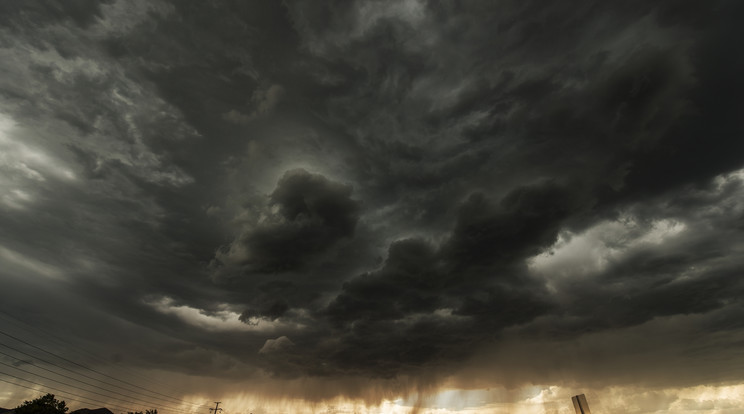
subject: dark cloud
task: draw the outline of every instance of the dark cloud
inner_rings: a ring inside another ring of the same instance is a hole
[[[90,0],[73,0],[71,1],[51,1],[39,4],[29,5],[22,2],[14,1],[4,2],[0,9],[2,16],[2,22],[4,26],[21,26],[29,24],[34,25],[43,25],[54,24],[59,22],[72,23],[82,28],[86,28],[96,22],[96,20],[102,18],[101,10],[101,6],[112,3],[108,1],[103,2]]]
[[[353,237],[355,227],[359,217],[359,203],[351,198],[352,186],[332,182],[322,176],[300,169],[286,172],[279,181],[276,188],[269,197],[268,209],[255,225],[247,230],[225,253],[218,256],[221,261],[240,266],[247,265],[252,270],[260,272],[273,272],[291,270],[304,265],[314,257],[323,253],[336,244],[341,239]]]
[[[313,391],[292,390],[306,398],[330,393],[383,396],[391,388],[433,387],[445,378],[465,385],[470,375],[486,384],[526,384],[542,378],[559,383],[629,383],[634,371],[646,373],[649,384],[695,384],[743,379],[743,370],[725,365],[740,342],[742,284],[738,278],[744,237],[742,107],[742,5],[732,1],[630,1],[619,5],[583,0],[569,5],[531,1],[339,1],[322,3],[294,0],[282,2],[193,1],[1,3],[0,14],[0,273],[4,282],[0,302],[14,313],[56,330],[52,316],[76,321],[75,336],[112,355],[126,355],[134,366],[249,381],[314,379]],[[583,356],[598,361],[620,354],[611,369],[595,373]],[[367,394],[359,390],[366,380],[382,387]],[[678,377],[663,372],[676,366],[691,367]],[[671,405],[671,397],[653,394],[648,399]],[[647,366],[658,357],[657,374]]]
[[[464,343],[471,345],[490,340],[504,328],[529,321],[549,311],[552,306],[541,283],[528,275],[522,261],[555,243],[560,221],[568,215],[574,202],[568,191],[550,182],[534,186],[516,189],[495,206],[479,194],[471,196],[460,209],[458,221],[450,239],[438,249],[419,239],[404,239],[391,244],[385,264],[379,271],[359,276],[344,284],[342,293],[335,298],[326,311],[338,329],[350,332],[341,355],[351,354],[364,341],[375,342],[388,331],[394,345],[391,351],[375,347],[371,355],[357,357],[352,364],[358,369],[367,362],[366,369],[389,375],[396,374],[395,364],[416,366],[464,354],[459,348]],[[453,334],[456,339],[444,340]],[[350,363],[350,355],[343,362]]]
[[[413,313],[430,313],[442,306],[441,293],[444,283],[441,266],[437,264],[438,258],[431,247],[421,240],[409,239],[395,242],[391,245],[385,266],[378,272],[357,277],[344,285],[343,291],[329,306],[328,311],[332,319],[341,324],[346,324],[360,320],[397,320]]]
[[[445,249],[461,267],[484,264],[511,264],[537,254],[554,243],[562,221],[575,211],[580,198],[568,189],[551,182],[517,188],[505,196],[498,206],[493,206],[480,194],[471,195],[459,211],[457,224]]]

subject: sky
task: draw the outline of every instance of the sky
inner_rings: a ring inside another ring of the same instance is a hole
[[[570,397],[584,392],[594,412],[744,413],[744,83],[744,3],[737,1],[653,0],[548,2],[535,0],[339,0],[335,1],[119,0],[0,1],[0,336],[0,406],[13,407],[57,387],[70,406],[203,413],[218,400],[227,414],[300,413],[573,413]],[[140,388],[112,394],[118,379]]]

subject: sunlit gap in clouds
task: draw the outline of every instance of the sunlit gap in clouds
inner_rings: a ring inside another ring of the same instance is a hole
[[[76,175],[59,160],[49,155],[45,152],[33,147],[23,142],[22,138],[16,135],[16,126],[12,119],[4,114],[0,114],[0,167],[16,170],[28,179],[40,181],[45,181],[45,175],[52,175],[58,178],[69,179],[75,179]]]
[[[601,222],[580,234],[574,234],[568,231],[561,232],[555,244],[545,252],[528,260],[529,268],[535,273],[548,273],[552,275],[579,274],[587,276],[603,271],[609,263],[618,260],[622,260],[623,255],[636,248],[651,245],[660,245],[670,241],[676,236],[685,230],[686,226],[683,222],[671,219],[662,219],[647,223],[640,223],[635,217],[628,215],[615,220]]]
[[[261,318],[249,318],[241,321],[240,313],[233,311],[229,305],[225,304],[220,305],[218,311],[210,312],[185,305],[179,305],[171,297],[162,297],[155,299],[150,299],[145,301],[146,304],[158,312],[175,316],[182,321],[190,325],[209,331],[247,331],[269,333],[285,328],[300,329],[304,327],[300,324],[288,323],[281,321],[273,321]]]
[[[57,268],[41,261],[0,245],[0,258],[6,267],[6,270],[18,270],[17,272],[13,272],[9,274],[29,275],[29,273],[33,275],[39,275],[45,278],[62,280],[60,279],[64,279],[64,272]]]
[[[34,188],[46,181],[48,177],[68,181],[76,179],[76,175],[65,166],[63,162],[28,144],[19,136],[14,121],[8,115],[0,114],[0,173],[0,188],[1,192],[0,201],[5,207],[17,210],[25,209],[27,205],[35,200]]]
[[[662,202],[657,206],[661,213],[651,217],[643,217],[644,213],[636,211],[631,207],[614,219],[600,221],[587,229],[577,233],[567,230],[560,231],[555,243],[543,252],[526,260],[531,273],[545,278],[547,286],[552,292],[556,292],[556,285],[562,278],[589,278],[601,274],[610,266],[622,263],[632,258],[634,254],[644,251],[661,251],[671,253],[675,251],[684,251],[688,246],[684,244],[691,233],[695,235],[711,231],[707,221],[713,218],[744,213],[744,168],[729,173],[716,176],[712,181],[714,185],[708,190],[691,191],[689,195],[719,201],[700,210],[695,214],[684,218],[679,217],[677,211],[670,211],[663,215],[666,207]],[[702,263],[677,276],[681,279],[694,276],[704,270]]]

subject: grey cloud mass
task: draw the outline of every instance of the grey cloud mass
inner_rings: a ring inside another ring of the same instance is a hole
[[[426,387],[446,379],[513,385],[546,382],[685,386],[744,381],[744,367],[739,363],[744,314],[744,164],[742,3],[734,1],[494,1],[111,1],[0,2],[0,301],[2,310],[54,331],[65,331],[135,367],[248,381],[337,380],[333,393],[361,395],[359,381],[370,381],[383,387]],[[606,370],[594,371],[579,355],[608,361]]]

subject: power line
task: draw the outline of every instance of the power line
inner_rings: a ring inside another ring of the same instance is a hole
[[[11,349],[22,354],[39,360],[40,361],[83,377],[96,381],[100,383],[130,392],[135,392],[133,391],[120,386],[99,380],[99,379],[82,374],[56,364],[33,355],[29,354],[5,344],[0,343],[1,346]],[[130,396],[119,392],[107,389],[106,388],[77,379],[37,365],[36,367],[71,380],[109,392],[131,398]],[[138,398],[134,398],[152,405],[159,405],[163,403],[154,403],[151,401],[146,401]],[[20,359],[0,351],[4,355],[8,356],[22,362]],[[167,401],[168,404],[173,404],[173,402]],[[1,364],[8,366],[8,365],[1,362],[0,363]],[[21,370],[20,368],[14,367],[13,368]],[[152,398],[157,398],[150,396],[146,396]]]
[[[36,349],[72,364],[105,377],[109,378],[145,391],[150,393],[159,395],[174,400],[178,403],[185,403],[197,407],[202,407],[204,406],[191,403],[188,403],[180,399],[173,397],[135,385],[126,381],[121,380],[88,367],[58,355],[32,344],[0,330],[0,334],[11,338],[26,345]],[[152,398],[161,399],[161,398],[153,396],[147,396]],[[92,379],[100,381],[99,379],[91,378]],[[120,385],[116,387],[123,388]],[[78,375],[84,376],[82,373]],[[169,402],[173,403],[174,401]]]
[[[67,344],[68,348],[81,355],[84,354],[96,360],[105,364],[111,364],[111,361],[105,359],[82,347],[78,344],[73,343],[65,339],[40,329],[30,324],[7,312],[0,310],[0,314],[6,322],[10,322],[24,330],[31,333],[49,338],[56,340],[57,344]],[[154,385],[165,387],[173,391],[172,386],[153,378],[146,376],[141,373],[117,363],[117,369],[139,378]],[[206,407],[206,405],[198,405],[191,403],[187,403],[199,407]],[[18,323],[25,325],[21,327]]]
[[[61,374],[43,367],[34,365],[34,367],[44,370],[68,379],[114,394],[118,394],[137,401],[126,400],[116,397],[114,397],[80,387],[65,383],[61,381],[31,372],[15,366],[0,362],[0,364],[25,373],[33,375],[37,377],[72,387],[76,389],[109,398],[125,402],[136,404],[140,404],[144,403],[150,406],[161,406],[161,405],[126,395],[95,385]],[[164,406],[164,410],[177,412],[179,411],[168,406]],[[4,353],[3,354],[19,361],[24,362],[19,359]]]
[[[2,362],[0,364],[34,376],[40,378],[57,383],[82,391],[102,396],[107,398],[135,404],[146,404],[149,406],[158,406],[157,404],[153,404],[150,402],[142,400],[100,387],[60,374],[56,373],[55,374],[84,384],[96,388],[112,393],[122,395],[136,401],[124,400],[117,397],[113,397],[94,391],[88,390],[83,388],[68,384],[64,382],[28,371]],[[169,407],[166,407],[162,409],[165,411],[179,412],[180,411]],[[0,373],[17,378],[19,378],[5,372],[0,371]]]

